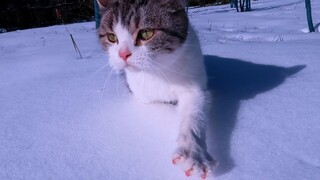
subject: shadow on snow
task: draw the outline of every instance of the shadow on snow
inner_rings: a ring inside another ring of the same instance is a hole
[[[207,140],[209,153],[219,162],[219,165],[215,171],[215,177],[226,173],[232,170],[235,165],[230,153],[230,143],[233,131],[236,125],[237,115],[241,100],[253,98],[259,94],[270,90],[278,86],[283,83],[285,79],[297,73],[307,66],[303,65],[299,65],[288,68],[270,65],[255,64],[236,59],[218,57],[216,56],[206,55],[204,56],[208,79],[208,86],[212,96],[212,108],[210,112],[210,120],[207,128],[208,136]]]

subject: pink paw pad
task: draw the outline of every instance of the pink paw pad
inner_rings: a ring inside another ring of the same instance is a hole
[[[185,170],[185,175],[189,177],[190,176],[192,176],[193,172],[193,168],[190,169],[186,171]]]
[[[175,165],[178,164],[181,159],[181,157],[179,156],[177,157],[172,159],[172,163]]]

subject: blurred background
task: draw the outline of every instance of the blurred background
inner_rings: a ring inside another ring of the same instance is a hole
[[[61,16],[65,23],[70,23],[88,21],[93,20],[94,11],[93,0],[1,0],[0,7],[0,28],[4,29],[7,31],[11,31],[19,29],[25,29],[30,28],[47,26],[61,23],[56,14],[56,9],[60,11]]]
[[[60,19],[57,16],[56,9],[61,15],[62,20],[66,23],[73,23],[89,21],[94,21],[94,0],[0,0],[0,33],[3,32],[14,31],[14,30],[48,26],[62,23]],[[189,0],[189,6],[198,6],[215,5],[229,3],[230,0]]]

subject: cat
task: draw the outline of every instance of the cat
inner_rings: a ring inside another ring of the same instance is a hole
[[[218,163],[208,154],[205,139],[205,129],[210,103],[210,95],[207,89],[207,79],[203,61],[203,57],[198,38],[188,19],[187,13],[185,11],[185,0],[98,0],[101,14],[101,24],[98,31],[100,41],[102,46],[109,56],[109,65],[116,71],[124,71],[128,86],[135,97],[146,103],[157,103],[161,102],[175,105],[180,123],[180,127],[177,142],[178,147],[174,152],[172,159],[173,164],[181,165],[187,176],[197,174],[204,180]]]

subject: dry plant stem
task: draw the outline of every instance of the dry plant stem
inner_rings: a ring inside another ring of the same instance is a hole
[[[83,58],[79,49],[72,35],[65,24],[61,16],[61,14],[57,8],[56,10],[56,14],[57,18],[61,21],[64,26],[66,30],[70,36],[72,42],[75,50],[80,56],[81,59],[83,59]]]

